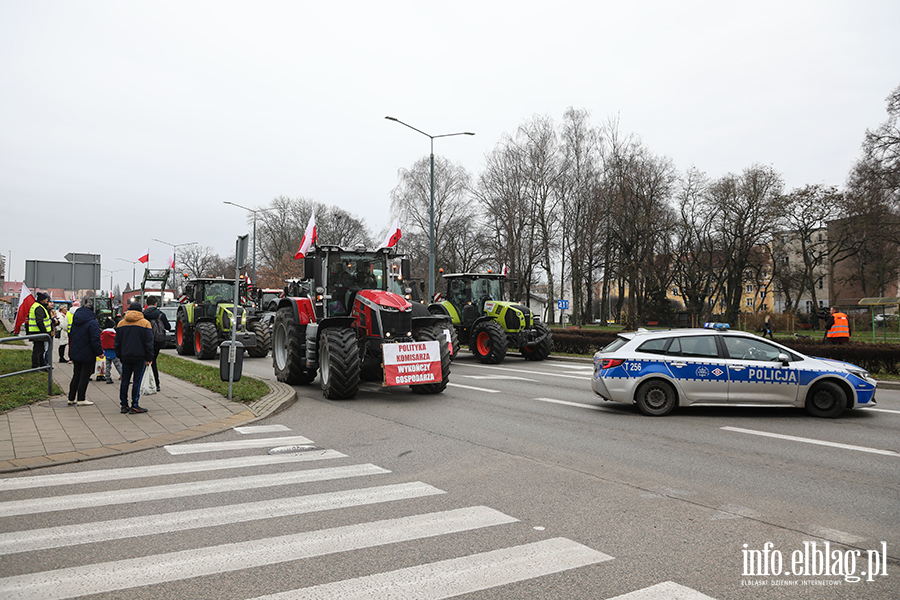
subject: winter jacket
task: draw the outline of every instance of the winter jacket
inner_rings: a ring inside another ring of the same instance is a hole
[[[153,336],[150,323],[143,316],[142,312],[129,310],[118,324],[116,328],[115,347],[116,356],[123,362],[149,362],[153,360],[154,356]]]
[[[104,350],[115,350],[115,344],[116,330],[113,328],[110,328],[101,330],[101,344]]]
[[[61,312],[58,312],[57,315],[60,321],[61,325],[58,330],[59,334],[57,345],[61,346],[68,344],[68,327],[61,324],[68,322],[67,321],[67,312],[65,317]]]
[[[69,334],[69,355],[71,360],[77,362],[93,362],[97,356],[104,355],[100,339],[100,329],[94,312],[89,308],[81,307],[73,318],[71,330]]]
[[[170,324],[165,314],[155,306],[149,306],[143,310],[144,318],[150,321],[161,319],[165,330],[170,331]],[[154,342],[156,347],[164,347],[167,343],[163,341],[159,343]]]

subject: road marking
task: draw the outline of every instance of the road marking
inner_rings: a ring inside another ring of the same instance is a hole
[[[865,447],[813,439],[759,431],[725,426],[720,428],[724,430],[780,439],[818,445],[870,453],[889,456],[900,456],[900,453],[892,451]]]
[[[533,398],[533,400],[544,402],[557,404],[582,408],[593,410],[604,410],[600,406],[566,401],[548,398],[538,397],[540,398]]]
[[[122,519],[13,532],[0,534],[0,555],[64,547],[73,545],[139,537],[216,526],[359,506],[444,494],[444,491],[421,482],[414,482],[310,495],[168,513],[152,518],[145,516],[139,519],[133,517]]]
[[[554,363],[554,366],[558,366],[564,368],[575,370],[584,370],[593,371],[594,368],[592,364],[588,365],[578,364],[573,364],[561,362],[559,363]]]
[[[519,369],[508,367],[503,367],[475,364],[466,364],[461,366],[475,368],[500,370],[531,375],[535,375],[557,377],[576,379],[582,381],[589,379],[588,375],[571,375],[523,369]]]
[[[646,588],[608,599],[609,600],[716,600],[691,588],[680,585],[670,581],[666,581]]]
[[[283,437],[265,438],[239,440],[227,442],[215,442],[192,444],[184,444],[163,446],[170,454],[176,455],[209,452],[247,449],[251,448],[270,447],[299,444],[312,444],[312,441],[302,436],[287,436]]]
[[[878,408],[860,407],[859,410],[879,412],[889,413],[896,414],[900,414],[900,411],[896,410],[882,409]]]
[[[346,600],[439,600],[561,572],[611,560],[611,556],[564,538],[555,538],[548,540],[486,552],[388,572],[258,597],[253,600],[331,600],[335,598]]]
[[[499,393],[501,390],[496,390],[477,387],[453,383],[448,382],[448,386],[455,387],[488,393]]]
[[[513,380],[518,381],[537,382],[537,380],[517,376],[499,375],[463,375],[463,377],[474,379],[483,380]]]
[[[371,464],[285,472],[280,473],[137,488],[57,496],[5,502],[0,502],[0,517],[87,508],[121,504],[138,503],[154,500],[181,497],[190,497],[203,494],[224,493],[239,490],[288,485],[311,482],[390,473],[390,471]]]
[[[422,539],[516,522],[516,519],[484,506],[472,507],[263,539],[188,550],[124,560],[67,568],[0,579],[0,596],[42,600],[56,600],[109,592],[253,568],[418,539]]]
[[[282,424],[276,424],[272,425],[252,426],[241,426],[235,427],[232,429],[238,433],[244,434],[265,433],[283,431],[290,431],[290,428]]]
[[[348,456],[334,450],[323,450],[292,454],[251,456],[223,459],[143,466],[47,475],[38,475],[14,478],[0,479],[0,491],[89,483],[162,476],[207,471],[253,467],[298,462],[343,458]]]

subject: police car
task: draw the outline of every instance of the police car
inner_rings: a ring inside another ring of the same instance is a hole
[[[608,401],[637,404],[642,413],[653,416],[665,416],[676,407],[698,404],[733,405],[776,405],[804,407],[809,414],[819,417],[837,417],[846,409],[873,406],[876,383],[865,370],[849,363],[805,356],[795,351],[752,334],[719,328],[713,328],[660,331],[621,332],[616,340],[594,355],[593,392]]]

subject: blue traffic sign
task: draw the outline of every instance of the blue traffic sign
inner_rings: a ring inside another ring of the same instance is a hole
[[[557,301],[558,305],[558,309],[561,310],[567,310],[569,307],[569,300],[560,299]]]

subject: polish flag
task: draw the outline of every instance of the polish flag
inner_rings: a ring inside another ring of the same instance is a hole
[[[175,256],[174,249],[173,249],[168,262],[169,268],[173,269],[174,271],[175,265]]]
[[[509,272],[509,270],[508,266],[504,263],[502,266],[501,270],[501,274],[504,276],[508,276]]]
[[[401,238],[401,232],[399,224],[399,217],[398,217],[389,231],[388,234],[382,244],[377,249],[394,247]]]
[[[295,260],[298,259],[303,258],[310,248],[317,240],[316,228],[314,215],[314,211],[311,216],[303,237],[300,246],[294,256]]]
[[[149,261],[149,248],[147,248],[147,249],[143,255],[138,258],[139,262],[144,263],[148,263]]]
[[[13,334],[18,335],[23,324],[27,321],[31,306],[36,302],[35,297],[29,289],[23,283],[21,290],[16,319]]]

